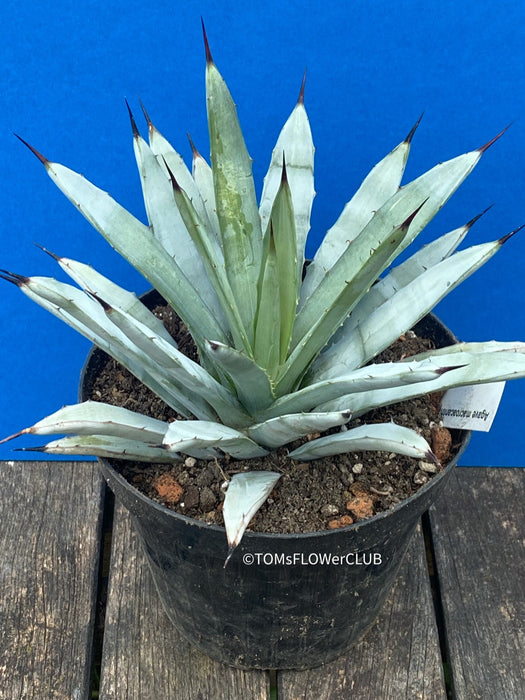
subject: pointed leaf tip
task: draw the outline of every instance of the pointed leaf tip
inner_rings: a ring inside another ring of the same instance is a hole
[[[490,205],[480,213],[476,216],[471,219],[466,225],[466,227],[470,229],[481,217],[493,207],[493,205]]]
[[[405,139],[404,142],[408,144],[410,144],[419,125],[424,115],[423,111],[420,116]]]
[[[282,184],[287,183],[288,183],[287,173],[286,164],[285,152],[283,150],[282,167],[281,182]]]
[[[248,526],[255,514],[266,500],[282,474],[275,472],[259,472],[253,471],[238,473],[234,475],[228,485],[223,506],[224,521],[229,549],[225,563],[227,564],[234,550],[240,542]]]
[[[0,268],[0,278],[12,283],[19,287],[29,282],[29,278]]]
[[[460,369],[466,366],[467,365],[461,364],[463,365],[456,365],[446,366],[438,368],[435,370],[437,375],[440,376],[450,371],[452,371],[456,369]]]
[[[413,221],[414,219],[426,203],[428,201],[429,197],[428,197],[407,217],[403,223],[402,222],[401,228],[408,229]]]
[[[14,134],[36,157],[46,166],[49,162],[50,161],[46,158],[26,141],[17,134],[16,133]]]
[[[213,64],[213,59],[211,53],[207,36],[203,19],[201,16],[201,22],[202,26],[203,36],[205,46],[206,60],[207,64]]]
[[[440,462],[436,455],[430,450],[426,453],[426,458],[438,466],[441,466]]]
[[[524,224],[515,229],[501,238],[498,241],[500,245],[502,245],[508,241],[508,240],[520,231],[525,227],[525,224]]]
[[[127,99],[125,99],[126,106],[128,111],[132,129],[134,137],[137,138],[141,135],[140,134],[135,121],[134,117]]]
[[[139,97],[138,99],[143,113],[150,131],[154,129],[154,126],[150,118],[142,101]]]
[[[512,124],[512,123],[506,127],[498,134],[488,142],[484,145],[477,149],[478,150],[480,154],[482,154],[487,150],[509,129]]]
[[[236,546],[230,546],[228,549],[227,555],[224,563],[223,566],[224,570],[227,566],[227,565],[231,558],[236,548]]]
[[[192,151],[193,158],[197,158],[200,154],[195,145],[189,133],[187,133],[187,137]]]
[[[53,253],[43,246],[35,242],[34,245],[48,255],[58,262],[61,260],[61,257]]]
[[[177,191],[181,191],[181,187],[177,181],[175,176],[173,172],[170,168],[165,158],[163,156],[163,161],[168,172],[172,185],[173,189]]]
[[[305,86],[307,71],[306,67],[303,76],[302,82],[299,95],[297,102],[300,104],[304,105],[304,98]]]
[[[31,429],[27,428],[1,439],[0,440],[0,444],[4,444],[25,434],[31,433]]]
[[[114,306],[113,308],[109,303],[105,301],[97,294],[95,292],[86,290],[92,298],[100,304],[104,312],[107,314],[114,310]]]

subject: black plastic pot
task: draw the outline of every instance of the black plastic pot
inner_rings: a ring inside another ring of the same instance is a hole
[[[224,529],[199,522],[174,512],[148,499],[132,486],[105,460],[99,460],[102,473],[116,496],[129,511],[142,543],[163,606],[175,626],[190,642],[214,659],[241,668],[305,669],[329,662],[349,649],[374,621],[394,581],[413,532],[421,516],[441,492],[458,459],[459,454],[449,465],[414,495],[391,510],[364,522],[336,530],[304,534],[276,535],[246,532],[227,568],[223,568],[227,547]],[[455,338],[439,320],[429,314],[416,329],[440,346],[455,342]],[[104,357],[100,350],[93,349],[82,372],[81,399],[86,397],[91,378]],[[466,447],[470,434],[464,433],[460,455]]]

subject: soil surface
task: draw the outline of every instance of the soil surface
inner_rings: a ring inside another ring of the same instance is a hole
[[[249,530],[274,533],[297,533],[339,528],[367,518],[391,508],[414,493],[443,468],[439,465],[391,453],[370,451],[346,454],[305,462],[291,460],[288,456],[289,451],[302,443],[304,439],[274,451],[265,459],[235,460],[226,456],[220,460],[204,461],[190,457],[178,464],[151,464],[113,459],[112,465],[132,484],[150,498],[182,514],[218,525],[223,525],[222,506],[224,495],[221,485],[236,472],[247,470],[273,470],[282,474],[273,492],[251,522]],[[427,439],[442,465],[446,464],[459,447],[461,432],[444,429],[440,423],[441,394],[430,394],[412,400],[375,410],[349,423],[348,428],[367,423],[392,421],[417,430]],[[89,392],[92,399],[126,407],[164,421],[171,421],[180,417],[137,379],[109,356]],[[384,362],[394,361],[433,347],[432,342],[409,331],[374,360]],[[197,360],[194,343],[186,328],[169,307],[156,307],[154,311],[178,342],[179,350]]]

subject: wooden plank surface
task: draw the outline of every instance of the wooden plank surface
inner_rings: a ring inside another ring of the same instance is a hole
[[[278,700],[347,700],[445,700],[446,694],[444,685],[438,637],[431,595],[422,534],[419,527],[407,553],[394,588],[379,617],[360,643],[345,656],[325,666],[302,672],[285,671],[278,674]]]
[[[161,607],[148,567],[131,526],[129,516],[120,505],[115,516],[102,665],[100,700],[174,699],[189,700],[227,699],[232,700],[266,700],[269,696],[269,674],[263,671],[244,671],[230,668],[212,660],[192,647],[175,629]]]
[[[158,601],[150,575],[124,510],[119,509],[115,526],[102,672],[101,700],[130,700],[137,697],[180,697],[189,700],[205,698],[269,698],[268,674],[259,671],[248,672],[232,669],[212,661],[189,645],[170,624]],[[279,698],[311,698],[336,700],[340,698],[382,698],[440,700],[445,698],[438,638],[434,619],[422,535],[418,532],[409,550],[396,586],[380,618],[363,641],[347,657],[318,669],[306,672],[281,672],[277,674]]]
[[[100,536],[103,486],[94,463],[0,462],[2,485],[0,496],[0,700],[39,699],[81,700],[89,697],[91,655]],[[443,605],[454,699],[521,700],[525,695],[525,588],[524,521],[525,469],[457,469],[430,518]],[[127,515],[119,509],[115,522],[109,599],[100,697],[104,700],[134,700],[138,698],[248,698],[269,699],[269,675],[264,672],[245,672],[224,667],[196,651],[176,632],[162,610]],[[360,698],[373,700],[415,698],[442,700],[446,697],[421,533],[417,533],[389,600],[370,632],[347,656],[324,667],[305,672],[279,672],[278,679],[279,700]]]
[[[525,469],[483,468],[462,468],[455,471],[437,508],[430,511],[439,580],[442,596],[454,691],[456,700],[523,700],[525,694]]]
[[[0,496],[0,699],[5,700],[82,700],[90,697],[91,653],[95,609],[103,492],[103,483],[94,462],[0,462],[1,487]]]

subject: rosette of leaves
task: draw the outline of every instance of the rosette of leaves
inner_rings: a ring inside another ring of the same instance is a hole
[[[77,286],[45,277],[27,277],[4,271],[2,276],[120,362],[182,417],[169,424],[119,407],[91,401],[65,407],[16,434],[66,435],[37,449],[54,454],[90,455],[157,462],[177,462],[186,455],[208,460],[226,453],[233,458],[258,458],[299,438],[340,426],[340,430],[305,443],[290,453],[290,459],[310,460],[348,451],[385,450],[425,459],[434,459],[429,446],[419,433],[393,423],[365,425],[346,430],[347,421],[374,408],[456,386],[516,378],[525,375],[525,343],[462,343],[387,364],[374,364],[373,358],[426,315],[447,294],[494,255],[511,235],[456,251],[475,220],[440,237],[395,265],[396,258],[410,245],[476,165],[492,141],[482,147],[439,164],[407,184],[401,182],[415,129],[373,168],[325,236],[303,278],[304,254],[314,193],[314,148],[304,101],[304,80],[298,101],[276,141],[259,203],[256,198],[251,164],[230,92],[212,59],[206,38],[206,96],[211,156],[209,165],[194,148],[192,172],[147,116],[149,143],[142,138],[130,111],[134,147],[149,224],[142,223],[107,194],[79,174],[31,149],[44,165],[50,177],[95,228],[156,288],[187,326],[197,346],[200,363],[183,355],[158,318],[132,293],[121,288],[88,265],[63,257],[53,256]],[[230,556],[250,520],[276,484],[280,474],[269,471],[245,471],[231,477],[223,509]]]

